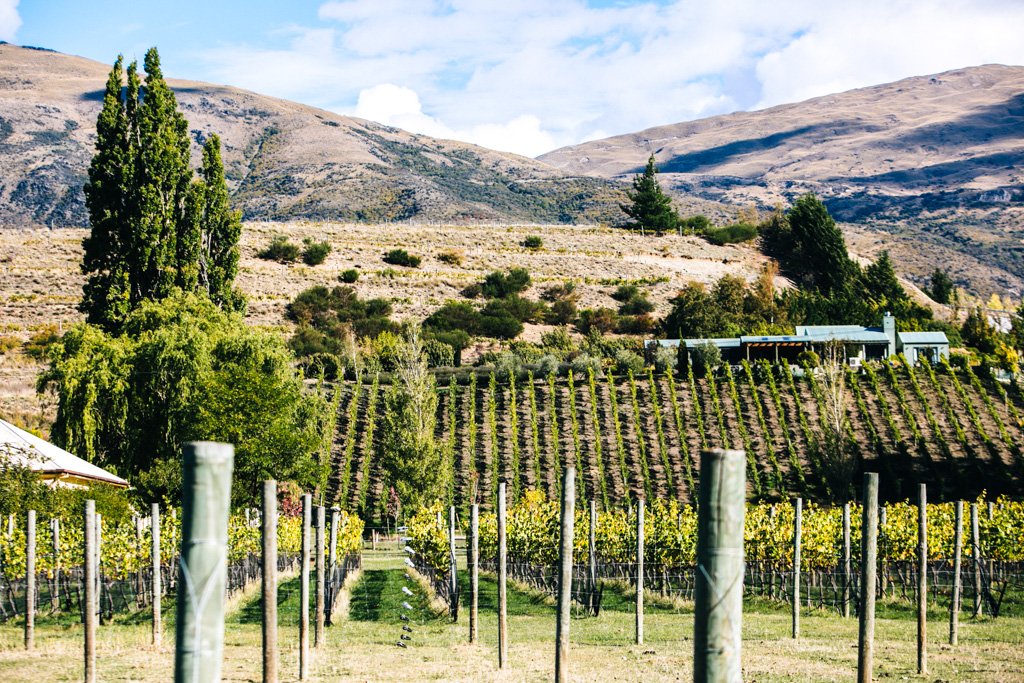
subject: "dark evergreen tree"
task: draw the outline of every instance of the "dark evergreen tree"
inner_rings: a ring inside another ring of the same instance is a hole
[[[239,310],[244,302],[233,286],[238,257],[239,215],[229,209],[218,140],[212,137],[203,150],[203,180],[193,183],[187,122],[177,108],[176,98],[163,77],[155,47],[145,54],[145,85],[141,85],[134,61],[127,67],[127,86],[122,95],[121,78],[123,59],[118,57],[108,79],[103,108],[97,122],[97,146],[85,190],[92,231],[84,243],[83,272],[88,276],[81,306],[89,321],[116,330],[127,315],[144,301],[166,298],[176,287],[186,291],[205,291],[215,303],[228,310]]]
[[[627,191],[627,196],[631,203],[620,205],[621,210],[632,219],[626,227],[644,232],[649,230],[659,234],[676,229],[679,225],[680,217],[672,205],[671,199],[661,190],[656,177],[657,170],[654,156],[650,155],[644,172],[633,177],[633,191]]]
[[[954,290],[954,283],[945,271],[936,267],[931,276],[930,283],[927,292],[934,301],[941,304],[950,304],[951,302]]]
[[[868,298],[878,306],[899,306],[908,300],[908,296],[898,280],[887,249],[881,253],[877,260],[866,268],[863,275],[863,282]]]
[[[849,257],[843,235],[824,205],[815,195],[809,193],[799,198],[787,214],[788,222],[792,232],[793,252],[787,260],[793,270],[797,270],[806,284],[828,294],[842,290],[852,284],[857,274],[858,268]]]

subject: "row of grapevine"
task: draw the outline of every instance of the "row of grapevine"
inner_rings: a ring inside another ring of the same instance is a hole
[[[638,498],[693,502],[699,482],[699,452],[704,447],[744,448],[748,453],[748,490],[754,499],[779,500],[795,494],[824,499],[836,494],[824,485],[827,464],[820,455],[826,427],[826,379],[802,368],[759,362],[725,370],[718,377],[630,376],[519,377],[513,380],[492,375],[439,387],[438,438],[454,472],[452,488],[439,494],[464,511],[474,494],[486,510],[493,506],[497,482],[506,481],[513,501],[533,488],[555,498],[564,467],[577,466],[582,499],[597,499],[603,510],[622,506]],[[845,371],[846,434],[857,469],[883,472],[882,496],[890,501],[908,497],[900,482],[925,482],[941,498],[974,497],[986,489],[990,494],[1021,493],[1024,398],[1019,390],[947,365],[916,367],[899,360]],[[332,475],[329,499],[371,521],[381,518],[373,445],[385,387],[375,378],[353,383],[341,395]]]

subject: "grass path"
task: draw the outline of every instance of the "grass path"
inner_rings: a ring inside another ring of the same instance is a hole
[[[496,666],[496,582],[491,577],[481,577],[479,646],[466,644],[468,611],[463,608],[458,625],[433,612],[428,599],[414,583],[406,580],[400,557],[379,552],[365,555],[363,578],[352,588],[349,616],[327,630],[325,645],[312,654],[312,680],[322,681],[550,681],[553,667],[554,610],[542,596],[513,589],[509,591],[510,669],[500,673]],[[607,589],[600,619],[579,617],[572,621],[572,679],[583,681],[682,681],[692,677],[692,613],[688,607],[649,607],[645,626],[647,645],[634,647],[631,597],[617,590]],[[925,681],[1024,681],[1024,619],[962,620],[961,645],[956,651],[942,644],[946,630],[944,609],[937,605],[930,615],[930,677],[914,676],[916,624],[908,610],[883,607],[877,623],[876,678]],[[802,622],[803,637],[798,643],[789,639],[789,610],[771,603],[748,602],[743,620],[745,680],[770,681],[848,681],[854,677],[857,621],[817,611],[806,612]],[[22,651],[20,623],[0,624],[0,682],[81,680],[81,627],[71,619],[39,619],[36,653]],[[133,615],[100,628],[98,648],[101,681],[166,681],[171,677],[173,646],[150,647],[149,625],[143,615]],[[256,681],[260,679],[259,596],[253,595],[227,617],[223,674],[226,681]],[[298,581],[292,577],[279,585],[281,681],[295,681],[297,670]],[[412,639],[407,650],[394,646],[401,632],[402,599],[411,603]],[[415,593],[411,598],[400,591],[404,584]],[[171,627],[165,642],[174,642]]]

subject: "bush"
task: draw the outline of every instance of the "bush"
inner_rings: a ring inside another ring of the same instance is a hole
[[[258,252],[257,256],[262,259],[276,261],[282,263],[289,263],[294,262],[298,259],[300,252],[299,246],[291,243],[285,235],[276,235],[272,239],[268,246],[264,249]]]
[[[517,295],[512,295],[499,299],[490,299],[481,311],[481,315],[506,315],[519,321],[537,323],[543,321],[548,308],[541,302],[533,301]]]
[[[647,313],[639,315],[627,315],[619,316],[616,330],[622,334],[647,335],[654,331],[658,325],[657,321]]]
[[[546,301],[553,302],[565,299],[576,299],[579,295],[577,291],[578,284],[573,281],[566,281],[566,282],[548,286],[541,295],[541,298]]]
[[[4,335],[0,337],[0,355],[3,355],[21,346],[21,340],[17,337],[13,335]]]
[[[737,223],[719,228],[715,228],[705,231],[704,235],[705,239],[713,244],[720,245],[739,243],[750,241],[758,237],[758,230],[755,225],[747,223]]]
[[[337,286],[332,289],[322,286],[316,286],[303,291],[285,308],[289,318],[300,325],[290,346],[298,352],[304,347],[307,351],[321,345],[323,350],[339,353],[338,343],[347,324],[357,337],[375,337],[382,332],[394,330],[396,326],[390,319],[392,305],[385,299],[361,300],[353,287]],[[311,328],[325,335],[320,338],[302,328]]]
[[[29,340],[24,345],[23,350],[25,354],[34,359],[39,360],[44,360],[47,356],[48,351],[50,347],[61,339],[61,334],[57,325],[53,324],[48,324],[43,326],[30,336]]]
[[[423,325],[424,329],[434,334],[458,330],[463,331],[469,335],[475,335],[480,333],[480,313],[471,303],[458,301],[448,301],[440,308],[424,320]]]
[[[623,303],[642,295],[642,294],[638,286],[634,284],[623,284],[618,286],[616,290],[610,295],[614,300]]]
[[[592,330],[604,334],[612,332],[617,326],[617,315],[613,309],[603,307],[595,309],[585,309],[579,312],[577,324],[579,331],[585,334],[589,334]]]
[[[386,253],[383,257],[383,261],[391,265],[395,265],[413,268],[418,268],[421,262],[421,258],[417,256],[411,255],[403,249],[395,249]]]
[[[504,298],[524,291],[530,287],[531,279],[527,270],[522,268],[512,268],[507,274],[500,271],[495,271],[487,275],[479,290],[480,294],[489,299]]]
[[[307,265],[314,266],[322,264],[324,262],[331,251],[331,247],[329,243],[325,241],[316,242],[308,238],[304,240],[304,249],[302,255],[303,262]]]
[[[525,238],[522,243],[522,246],[528,249],[537,250],[543,247],[543,241],[541,237],[536,235],[532,235]]]
[[[710,342],[705,342],[690,351],[692,370],[697,377],[702,377],[715,370],[722,362],[721,350],[717,346]]]
[[[619,349],[614,356],[615,369],[617,373],[622,374],[629,372],[636,374],[640,372],[644,369],[645,365],[643,358],[637,353],[624,349]]]
[[[678,363],[678,349],[659,345],[652,353],[653,364],[656,371],[662,373],[669,370],[675,370]]]
[[[809,350],[804,350],[799,353],[797,357],[798,363],[802,365],[806,364],[810,367],[814,368],[820,366],[820,357],[816,352]]]
[[[521,366],[521,359],[514,353],[510,351],[505,351],[496,355],[493,362],[496,375],[500,377],[506,377],[518,372]]]
[[[423,344],[423,353],[427,361],[428,367],[451,367],[455,366],[455,349],[450,345],[436,339],[427,339]]]
[[[602,370],[602,364],[601,359],[586,353],[581,353],[572,360],[570,366],[575,375],[585,376],[589,368],[596,374],[600,374]]]
[[[324,380],[331,381],[337,380],[343,373],[343,366],[339,359],[335,354],[327,352],[318,352],[310,355],[299,364],[303,374],[307,379],[318,379],[322,376]]]
[[[439,253],[436,258],[441,262],[453,266],[461,266],[463,262],[464,256],[462,252],[457,250],[452,250]]]
[[[713,228],[712,222],[704,215],[698,214],[679,221],[684,232],[688,234],[695,234],[700,235]]]
[[[551,349],[565,353],[571,353],[576,349],[576,345],[565,327],[559,327],[541,335],[541,345],[546,349]]]
[[[504,312],[498,311],[490,313],[484,313],[480,315],[479,335],[500,339],[513,339],[523,332],[523,326],[522,322]]]
[[[537,370],[537,375],[546,376],[553,374],[557,374],[561,366],[561,362],[558,357],[552,354],[545,354],[536,362]]]
[[[359,271],[355,269],[347,269],[341,273],[338,277],[339,281],[348,284],[353,284],[358,280],[359,276]]]
[[[577,314],[577,306],[575,301],[570,299],[559,299],[552,304],[548,310],[546,320],[549,324],[558,325],[568,325],[575,321]]]

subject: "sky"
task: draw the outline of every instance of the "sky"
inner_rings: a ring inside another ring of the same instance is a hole
[[[111,64],[118,53],[141,60],[147,47],[157,45],[168,76],[228,84],[437,137],[458,139],[531,157],[570,144],[738,110],[751,110],[914,76],[987,63],[1024,64],[1024,0],[192,0],[0,0],[0,40],[54,49]]]

